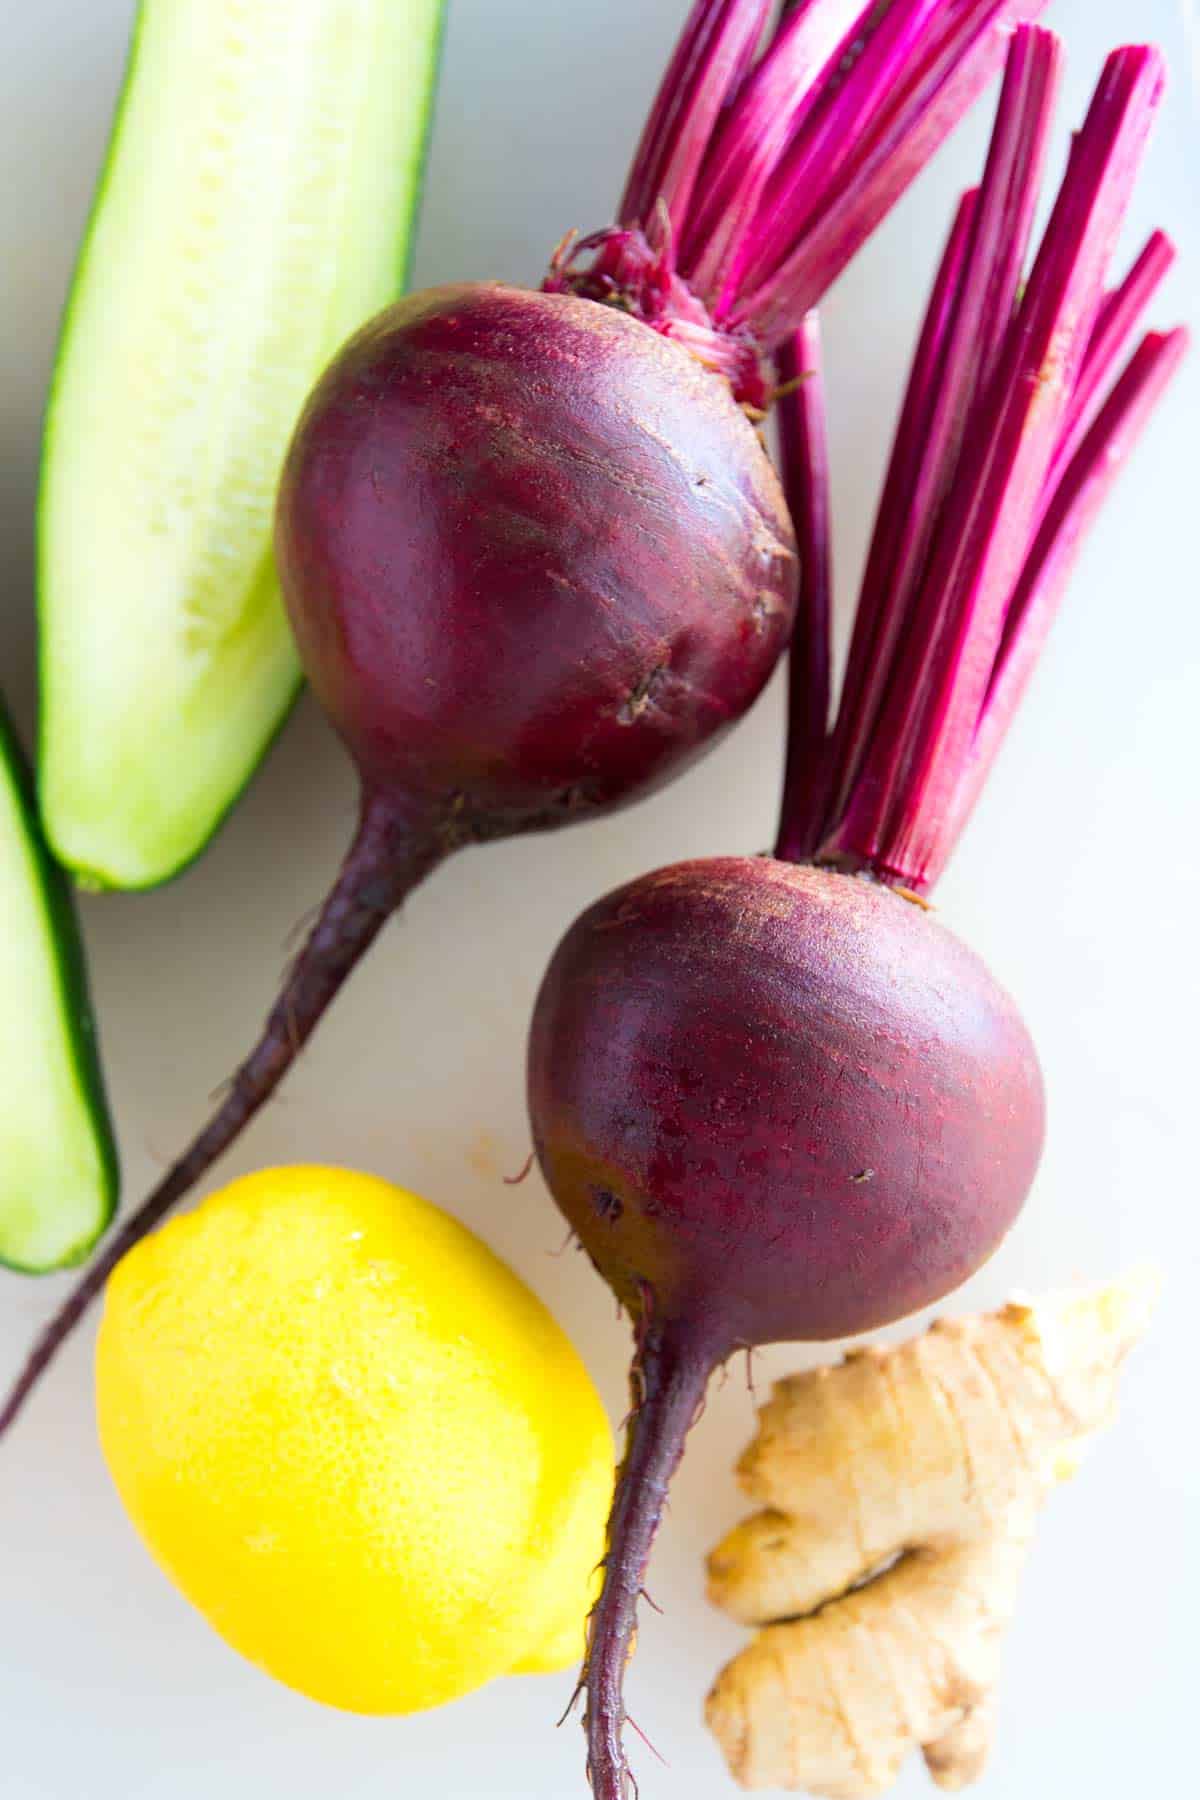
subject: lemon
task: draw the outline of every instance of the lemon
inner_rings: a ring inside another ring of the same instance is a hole
[[[425,1201],[382,1180],[329,1167],[270,1170],[236,1182],[132,1250],[110,1280],[96,1356],[101,1445],[125,1507],[155,1558],[227,1643],[282,1682],[317,1700],[359,1713],[402,1713],[439,1705],[502,1674],[559,1669],[579,1658],[613,1479],[613,1444],[606,1416],[578,1355],[543,1305],[476,1237]]]

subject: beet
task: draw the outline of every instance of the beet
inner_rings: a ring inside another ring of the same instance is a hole
[[[974,955],[918,904],[862,877],[756,858],[688,862],[628,884],[592,907],[569,929],[550,965],[535,1006],[528,1060],[529,1109],[538,1162],[563,1216],[636,1325],[633,1414],[610,1527],[604,1589],[592,1618],[587,1675],[590,1773],[597,1800],[623,1800],[622,1685],[650,1551],[670,1482],[713,1370],[733,1352],[784,1339],[826,1339],[858,1333],[920,1308],[966,1279],[994,1249],[1023,1204],[1042,1152],[1043,1086],[1033,1044],[1013,1004]]]
[[[1046,0],[862,0],[822,0],[782,10],[770,32],[771,0],[696,0],[634,161],[616,225],[556,250],[540,294],[493,285],[446,288],[402,302],[353,339],[320,383],[297,429],[278,500],[278,566],[307,677],[357,763],[363,793],[358,837],[254,1049],[237,1070],[214,1117],[107,1246],[41,1335],[0,1414],[1,1434],[119,1259],[199,1181],[274,1091],[346,977],[411,890],[456,848],[582,819],[643,794],[685,766],[755,699],[790,634],[795,598],[795,549],[783,497],[754,427],[773,400],[772,358],[994,74],[1013,22],[1039,12]]]
[[[683,349],[621,312],[580,299],[497,286],[436,289],[399,303],[354,339],[316,390],[300,423],[285,470],[278,509],[277,554],[291,621],[315,693],[353,755],[366,791],[440,846],[550,825],[622,803],[672,775],[756,698],[790,636],[796,589],[794,535],[779,483],[754,430],[728,389]]]
[[[1014,1005],[977,958],[928,910],[869,879],[759,857],[687,862],[635,881],[592,906],[569,930],[550,964],[536,1004],[529,1046],[529,1105],[538,1160],[557,1202],[606,1282],[655,1338],[682,1324],[715,1363],[739,1349],[788,1339],[832,1339],[866,1331],[925,1306],[965,1280],[993,1250],[1020,1211],[1038,1163],[1043,1137],[1043,1095],[1035,1049]]]
[[[984,179],[959,206],[918,345],[864,577],[836,719],[829,723],[832,612],[828,472],[816,321],[809,320],[779,355],[784,472],[803,562],[782,810],[775,858],[694,861],[636,880],[587,910],[559,944],[537,998],[527,1054],[529,1110],[538,1161],[558,1207],[634,1324],[632,1408],[584,1671],[589,1772],[597,1800],[625,1800],[623,1685],[647,1563],[670,1481],[713,1370],[736,1350],[785,1339],[836,1339],[888,1324],[940,1298],[983,1264],[1016,1218],[1033,1182],[1043,1140],[1043,1091],[1034,1045],[1011,1000],[926,902],[969,814],[1029,676],[1083,533],[1184,350],[1184,334],[1147,335],[1105,395],[1106,382],[1171,254],[1157,235],[1116,290],[1102,284],[1162,83],[1161,58],[1136,47],[1110,57],[1028,280],[1024,273],[1061,57],[1052,34],[1027,28],[1015,34]]]

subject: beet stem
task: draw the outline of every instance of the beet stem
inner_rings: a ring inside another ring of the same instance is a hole
[[[1114,383],[1111,374],[1174,258],[1169,238],[1155,231],[1121,284],[1106,291],[1103,281],[1162,87],[1162,60],[1153,49],[1130,46],[1110,55],[1083,128],[1076,136],[1056,203],[1027,283],[1021,282],[1046,145],[1060,52],[1053,34],[1025,26],[1014,35],[983,182],[959,206],[929,304],[897,428],[863,581],[836,718],[822,740],[814,731],[812,693],[801,671],[793,669],[787,774],[776,855],[782,859],[828,861],[925,894],[934,886],[970,813],[1037,658],[1083,535],[1186,349],[1186,333],[1150,334]],[[780,406],[785,467],[821,455],[818,423]],[[793,474],[786,486],[799,542],[811,554],[811,495]]]
[[[928,703],[912,716],[894,759],[887,814],[874,825],[881,861],[920,891],[940,858],[942,828],[978,721],[1014,584],[1018,581],[1037,522],[1038,506],[1101,302],[1102,284],[1162,90],[1163,62],[1154,50],[1132,47],[1110,55],[1087,119],[1074,143],[1065,179],[1009,340],[995,392],[1001,404],[979,417],[972,458],[948,512],[945,530],[948,549],[931,570],[930,587],[946,596],[939,610],[949,627],[929,663]]]
[[[822,839],[828,788],[828,725],[831,695],[831,646],[832,570],[829,465],[819,324],[815,312],[779,353],[776,366],[782,387],[791,389],[777,401],[783,486],[796,531],[801,577],[796,625],[789,654],[789,726],[779,840],[774,853],[781,861],[807,861],[816,853]]]
[[[653,1542],[662,1518],[668,1487],[682,1456],[687,1435],[699,1411],[716,1358],[691,1335],[679,1332],[648,1335],[633,1374],[634,1404],[609,1524],[604,1584],[591,1619],[588,1651],[583,1680],[587,1696],[588,1769],[595,1800],[627,1800],[631,1780],[623,1749],[624,1705],[622,1687],[636,1627],[636,1613]]]
[[[1047,484],[1047,503],[1087,434],[1103,402],[1102,386],[1123,356],[1142,315],[1176,258],[1175,246],[1165,233],[1156,229],[1121,285],[1105,296],[1090,339],[1080,375],[1067,410],[1062,436]]]
[[[749,328],[768,346],[775,345],[794,319],[817,303],[982,93],[1002,64],[1011,30],[1042,11],[1047,0],[967,0],[963,8],[942,8],[913,19],[915,31],[898,45],[889,76],[879,82],[870,68],[854,67],[855,87],[845,81],[829,102],[841,108],[841,132],[854,151],[835,180],[822,174],[815,191],[791,183],[793,208],[785,201],[783,168],[760,210],[761,218],[746,229],[758,233],[753,250],[746,250],[737,273],[737,296],[727,319],[732,326]],[[787,164],[795,173],[804,149],[794,144]],[[864,88],[870,104],[859,103]]]
[[[415,832],[384,803],[365,796],[356,837],[304,947],[290,969],[258,1043],[233,1076],[226,1095],[213,1117],[138,1209],[122,1225],[41,1332],[0,1412],[0,1437],[12,1426],[40,1379],[127,1252],[146,1236],[208,1171],[275,1091],[351,971],[404,899],[444,857],[445,847],[431,831]]]
[[[1018,298],[1021,269],[1039,185],[1061,54],[1053,34],[1029,27],[1015,37],[945,354],[925,452],[906,506],[916,528],[903,533],[889,601],[900,619],[874,740],[847,808],[830,839],[831,846],[898,874],[919,888],[923,862],[897,862],[894,846],[925,799],[937,816],[935,748],[952,757],[961,715],[977,697],[978,665],[988,666],[1003,625],[1003,604],[1026,543],[1028,519],[1049,462],[1078,364],[1069,360],[1060,380],[1053,380],[1051,325],[1062,319],[1066,355],[1081,354],[1085,340],[1072,326],[1086,308],[1085,273],[1071,283],[1058,311],[1042,298],[1047,281],[1031,280],[1028,332]],[[996,345],[1003,336],[1009,344],[995,369]],[[1028,371],[1017,361],[1028,340]]]
[[[675,235],[683,229],[700,169],[723,107],[744,78],[771,10],[769,0],[697,0],[659,90],[631,169],[619,214],[622,223],[646,226],[660,203],[666,207]]]
[[[978,799],[1032,675],[1081,547],[1188,348],[1189,333],[1180,328],[1168,333],[1149,333],[1139,346],[1068,465],[1052,497],[1010,608],[1010,627],[998,655],[968,761],[962,771],[930,875],[931,884],[940,875]]]
[[[860,0],[833,0],[833,4],[793,6],[782,14],[776,34],[716,133],[705,163],[702,203],[693,207],[680,257],[696,290],[711,297],[718,318],[736,293],[730,286],[731,269],[746,239],[748,222],[759,220],[764,193],[786,152],[833,83],[862,15]]]
[[[904,620],[893,602],[894,576],[903,542],[912,522],[909,500],[931,425],[950,333],[955,320],[961,277],[973,239],[979,189],[964,194],[954,221],[928,306],[894,438],[860,593],[831,747],[825,825],[827,830],[839,821],[852,794],[873,739]]]

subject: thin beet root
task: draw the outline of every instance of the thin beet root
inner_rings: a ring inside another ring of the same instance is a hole
[[[353,856],[261,1039],[211,1123],[127,1224],[48,1328],[0,1418],[3,1430],[118,1258],[205,1174],[269,1095],[384,917],[440,858],[462,846],[569,823],[624,804],[673,777],[743,715],[763,687],[791,635],[798,579],[789,511],[753,422],[772,401],[772,358],[996,72],[1011,24],[1039,11],[1045,0],[967,0],[954,8],[824,1],[783,14],[760,56],[769,0],[697,0],[638,151],[616,226],[559,248],[539,293],[486,284],[442,289],[401,302],[352,339],[319,385],[302,418],[284,471],[277,517],[277,563],[307,678],[355,760],[374,823],[394,849],[396,868],[370,861],[364,898]]]
[[[602,1592],[589,1623],[586,1728],[588,1736],[588,1773],[596,1796],[620,1790],[624,1712],[621,1687],[636,1628],[636,1612],[654,1539],[660,1524],[670,1482],[681,1459],[687,1436],[702,1403],[712,1364],[700,1346],[675,1347],[669,1336],[657,1337],[651,1331],[643,1346],[634,1375],[634,1404],[610,1527],[611,1548]]]

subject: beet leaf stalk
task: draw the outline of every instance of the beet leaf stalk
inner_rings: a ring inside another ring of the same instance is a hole
[[[1025,687],[1083,536],[1187,345],[1185,330],[1145,336],[1115,381],[1112,374],[1174,253],[1167,237],[1156,232],[1122,285],[1109,294],[1102,285],[1162,79],[1158,62],[1138,48],[1114,52],[1072,152],[1066,179],[1027,284],[1022,277],[1035,190],[1033,137],[1045,124],[1033,70],[1036,33],[1029,32],[1015,45],[987,175],[981,188],[965,195],[952,229],[917,353],[875,527],[837,720],[805,801],[808,816],[785,804],[781,850],[865,870],[923,895],[937,880],[977,797]],[[786,436],[807,440],[811,432],[794,401],[781,419]],[[815,502],[793,482],[797,517]]]
[[[633,1403],[583,1677],[590,1777],[597,1800],[626,1800],[623,1686],[647,1564],[670,1479],[712,1370],[736,1350],[785,1339],[827,1340],[878,1328],[937,1300],[977,1270],[1025,1204],[1041,1155],[1045,1100],[1036,1051],[1014,1002],[924,901],[945,864],[1019,701],[1083,534],[1185,348],[1184,333],[1149,334],[1126,356],[1141,314],[1172,257],[1158,233],[1119,287],[1104,284],[1164,75],[1154,49],[1122,48],[1109,57],[1030,273],[1025,273],[1059,70],[1058,40],[1035,26],[1014,35],[984,178],[960,205],[933,291],[895,437],[836,719],[828,728],[830,576],[828,479],[817,330],[809,318],[781,349],[779,396],[786,486],[803,558],[782,816],[776,856],[690,862],[635,880],[583,913],[557,948],[538,995],[529,1043],[528,1092],[536,1155],[558,1207],[635,1324]]]
[[[999,67],[1015,26],[1039,12],[1045,0],[811,0],[775,17],[770,0],[696,0],[633,165],[617,225],[557,252],[541,292],[480,283],[416,294],[380,316],[345,347],[311,397],[290,449],[278,502],[276,544],[282,590],[309,684],[356,762],[362,791],[362,832],[263,1032],[208,1125],[126,1222],[43,1333],[0,1414],[3,1432],[123,1254],[204,1176],[275,1089],[348,974],[413,887],[456,848],[596,817],[669,780],[737,721],[760,693],[791,634],[798,578],[789,509],[752,421],[773,395],[770,362]]]

